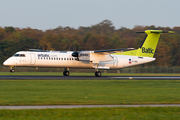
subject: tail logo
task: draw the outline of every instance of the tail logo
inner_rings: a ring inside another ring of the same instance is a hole
[[[154,54],[154,49],[150,48],[148,48],[142,47],[142,53],[147,53]]]

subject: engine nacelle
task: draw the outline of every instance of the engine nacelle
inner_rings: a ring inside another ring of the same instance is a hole
[[[78,55],[78,52],[73,52],[72,55],[74,57],[78,57],[79,53]]]

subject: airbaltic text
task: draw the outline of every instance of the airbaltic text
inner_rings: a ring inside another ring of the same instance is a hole
[[[53,55],[45,54],[38,54],[38,57],[57,57],[57,55]]]
[[[142,47],[142,53],[148,53],[153,54],[154,50],[155,49]]]
[[[87,54],[83,53],[79,55],[82,56],[89,56],[89,54],[85,53]]]

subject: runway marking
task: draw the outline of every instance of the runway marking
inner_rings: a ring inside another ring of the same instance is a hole
[[[31,106],[0,106],[0,109],[50,109],[61,108],[59,109],[68,108],[100,108],[105,107],[109,108],[116,107],[180,107],[180,104],[153,104],[151,105],[47,105]]]

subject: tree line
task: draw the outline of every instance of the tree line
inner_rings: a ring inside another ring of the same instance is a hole
[[[0,26],[0,63],[2,64],[4,60],[11,56],[18,51],[26,51],[30,49],[34,49],[53,50],[62,51],[75,50],[75,46],[78,46],[78,50],[99,50],[108,49],[129,48],[127,47],[134,48],[138,48],[141,44],[146,34],[139,34],[135,32],[144,31],[150,29],[160,30],[167,31],[174,31],[176,34],[165,34],[161,35],[157,48],[155,55],[156,61],[147,65],[162,66],[180,66],[180,27],[176,27],[172,28],[166,27],[144,26],[136,26],[132,29],[122,27],[116,30],[111,21],[105,20],[97,24],[87,27],[81,26],[77,29],[69,27],[64,27],[60,26],[54,29],[50,29],[45,31],[36,29],[28,28],[15,28],[11,26],[2,28]]]

